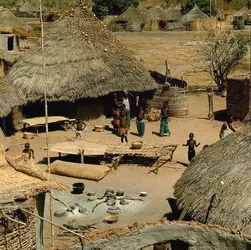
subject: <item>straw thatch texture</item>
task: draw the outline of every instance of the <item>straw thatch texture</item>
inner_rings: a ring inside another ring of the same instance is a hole
[[[0,32],[4,32],[6,29],[7,31],[8,32],[14,28],[16,28],[23,29],[27,31],[31,30],[31,27],[23,22],[21,21],[7,9],[3,8],[0,8]]]
[[[5,51],[1,49],[0,50],[0,59],[2,59],[6,61],[6,62],[13,63],[15,62],[15,58]]]
[[[182,18],[181,9],[179,8],[170,7],[165,11],[166,13],[166,20],[169,21],[173,22],[178,21]]]
[[[202,151],[192,162],[175,185],[174,195],[177,199],[179,208],[188,208],[187,213],[195,220],[202,222],[206,222],[210,224],[216,224],[237,230],[241,230],[247,234],[251,234],[251,196],[250,192],[251,188],[250,176],[251,150],[251,132],[249,123],[244,129],[239,132],[233,133]]]
[[[180,22],[187,23],[191,22],[195,20],[209,18],[208,16],[199,9],[197,5],[195,5],[193,9],[182,17]]]
[[[33,167],[30,167],[30,171],[34,173],[34,176],[39,176],[43,172],[43,175],[48,179],[45,181],[40,178],[33,177],[30,175],[25,174],[15,170],[5,159],[5,156],[0,152],[0,173],[1,179],[0,196],[0,200],[13,200],[19,198],[23,198],[27,199],[32,196],[55,189],[62,190],[66,188],[65,186],[55,181],[46,173]],[[19,158],[20,162],[23,163],[23,158]],[[26,167],[29,167],[29,164],[27,163]],[[12,160],[17,161],[17,158]],[[10,158],[10,156],[7,157]]]
[[[249,8],[244,7],[242,8],[233,15],[235,17],[236,16],[237,17],[244,16],[245,17],[249,14],[251,14],[251,10],[247,9]]]
[[[155,5],[157,6],[154,6],[150,9],[149,10],[147,14],[147,20],[151,21],[158,20],[166,20],[166,14],[164,10],[159,6]]]
[[[38,12],[40,10],[36,8],[31,5],[27,2],[26,2],[22,4],[18,10],[19,12],[30,13]]]
[[[117,18],[116,21],[125,21],[131,23],[137,23],[144,24],[146,21],[147,10],[142,7],[138,8],[140,7],[135,8],[134,6],[131,6]],[[146,12],[144,11],[145,9],[146,11]]]
[[[122,46],[101,21],[96,18],[93,13],[84,8],[76,7],[74,11],[67,16],[54,23],[45,36],[45,50],[46,80],[48,87],[48,101],[74,101],[81,98],[94,98],[106,95],[112,92],[125,90],[132,91],[146,91],[155,89],[156,85],[142,65],[132,57],[130,52]],[[10,71],[7,76],[9,83],[16,88],[25,101],[35,101],[44,98],[43,71],[42,66],[41,47],[42,46],[38,45],[24,55],[22,59],[18,61]]]
[[[4,117],[8,115],[11,111],[13,107],[18,105],[21,103],[14,90],[11,86],[0,79],[0,117]]]

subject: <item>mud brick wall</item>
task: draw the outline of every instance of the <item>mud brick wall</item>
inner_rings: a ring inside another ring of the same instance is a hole
[[[227,85],[227,115],[232,116],[234,120],[238,120],[242,121],[248,113],[249,111],[249,87],[250,87],[249,83],[249,79],[244,79],[240,80],[234,79],[229,79]]]

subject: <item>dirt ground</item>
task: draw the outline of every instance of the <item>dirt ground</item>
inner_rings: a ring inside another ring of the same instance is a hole
[[[135,33],[131,32],[114,33],[120,42],[128,48],[137,59],[142,61],[143,65],[149,70],[155,70],[165,75],[165,59],[169,63],[171,70],[171,75],[176,78],[180,79],[181,77],[191,85],[202,85],[206,86],[211,84],[211,79],[209,74],[203,71],[201,64],[201,59],[198,55],[198,45],[205,34],[205,32],[193,31],[175,31],[170,32],[147,32]],[[247,55],[232,74],[232,76],[236,76],[247,75],[250,70],[250,54],[248,51]],[[241,33],[249,37],[250,28],[246,27]],[[241,31],[233,31],[232,32],[238,33]],[[232,27],[227,27],[227,29],[232,29]]]
[[[96,223],[98,228],[116,227],[133,224],[135,222],[150,222],[158,220],[162,218],[164,214],[170,212],[170,208],[165,198],[173,196],[173,186],[186,168],[177,162],[187,163],[187,149],[181,146],[188,138],[188,133],[193,132],[197,141],[202,143],[197,150],[197,154],[205,144],[211,144],[216,142],[219,138],[219,133],[222,122],[217,121],[211,121],[207,119],[208,109],[207,94],[189,95],[189,116],[185,118],[172,118],[169,125],[171,133],[170,137],[160,138],[152,132],[159,132],[159,122],[146,122],[146,133],[143,139],[144,143],[151,142],[158,142],[166,140],[171,144],[180,144],[174,154],[173,162],[168,163],[161,168],[159,175],[148,173],[150,167],[131,165],[120,165],[117,171],[113,171],[106,176],[103,180],[97,182],[53,175],[55,179],[71,186],[75,182],[84,182],[86,187],[84,194],[78,195],[71,194],[71,190],[60,192],[53,192],[53,195],[68,204],[73,204],[77,202],[89,210],[87,215],[71,215],[61,218],[55,218],[55,222],[62,225],[76,218],[78,224],[86,225],[87,224]],[[146,191],[148,194],[144,202],[140,201],[133,201],[130,205],[121,207],[121,212],[119,216],[119,221],[113,225],[106,224],[102,221],[107,214],[106,211],[107,207],[103,204],[96,209],[95,213],[90,212],[92,208],[97,202],[87,202],[87,191],[93,191],[98,194],[102,194],[109,187],[116,189],[114,190],[123,189],[126,195],[137,197],[141,191]],[[38,133],[40,134],[30,141],[31,145],[35,152],[35,159],[37,163],[41,168],[45,168],[44,161],[47,152],[41,148],[45,147],[45,133]],[[107,140],[119,142],[120,138],[107,131],[100,133],[90,131],[83,134],[83,138],[87,137],[96,140]],[[20,153],[24,144],[28,140],[22,139],[22,133],[18,133],[14,136],[9,138],[11,142],[9,153],[13,154]],[[75,136],[73,132],[67,132],[58,130],[49,132],[50,140],[50,144],[64,141]],[[215,111],[225,109],[225,98],[215,96],[214,101],[214,105]],[[60,203],[54,201],[54,212],[63,207]],[[136,135],[129,134],[129,143],[139,139]],[[132,121],[131,133],[136,133],[135,121]],[[49,218],[48,207],[47,203],[46,213],[46,217]],[[50,157],[57,157],[57,154],[53,153]],[[59,238],[60,243],[63,238]]]

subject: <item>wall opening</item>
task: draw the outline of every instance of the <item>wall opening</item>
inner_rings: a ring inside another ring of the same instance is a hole
[[[189,250],[189,247],[190,245],[183,241],[175,240],[176,241],[172,240],[174,241],[170,241],[163,243],[159,243],[149,246],[143,248],[140,250]]]
[[[8,51],[13,51],[14,49],[14,36],[10,37],[8,37],[8,42],[7,47],[8,45]]]

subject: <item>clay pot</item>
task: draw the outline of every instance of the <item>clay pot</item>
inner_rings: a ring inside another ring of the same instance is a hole
[[[116,196],[124,196],[124,191],[120,189],[118,191],[117,189]]]
[[[85,188],[85,187],[84,183],[74,183],[73,186],[73,193],[76,194],[82,194]]]
[[[111,206],[113,207],[109,207],[107,211],[107,213],[112,214],[119,214],[121,210],[120,209],[120,208],[116,206]]]

